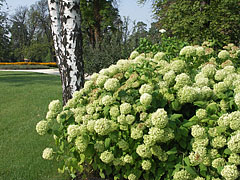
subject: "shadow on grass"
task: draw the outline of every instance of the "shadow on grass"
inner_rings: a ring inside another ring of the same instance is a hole
[[[11,86],[21,86],[39,84],[58,85],[60,85],[59,81],[56,80],[60,80],[60,76],[50,75],[43,74],[39,73],[29,72],[0,72],[0,82],[5,83],[6,83]]]

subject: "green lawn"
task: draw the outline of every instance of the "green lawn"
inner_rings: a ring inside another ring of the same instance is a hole
[[[57,173],[57,168],[59,163],[42,159],[41,155],[46,146],[50,147],[54,147],[53,138],[50,136],[40,136],[36,133],[35,128],[36,124],[45,117],[47,111],[47,107],[50,102],[55,99],[61,99],[61,90],[60,77],[53,75],[46,75],[37,73],[15,72],[0,72],[0,180],[67,180],[70,178]]]

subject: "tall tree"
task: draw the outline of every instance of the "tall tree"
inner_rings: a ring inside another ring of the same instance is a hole
[[[82,56],[82,38],[81,31],[80,4],[80,0],[48,0],[49,10],[50,14],[52,31],[57,60],[61,77],[63,93],[63,104],[66,104],[68,100],[72,98],[73,93],[83,87],[84,83],[84,68]]]
[[[158,21],[158,27],[161,29],[166,29],[168,35],[172,35],[177,37],[182,40],[194,43],[200,43],[205,40],[215,40],[218,46],[222,47],[222,45],[231,42],[238,44],[240,37],[240,5],[238,0],[151,0],[153,4],[154,10],[153,10]],[[138,0],[142,3],[148,0]]]

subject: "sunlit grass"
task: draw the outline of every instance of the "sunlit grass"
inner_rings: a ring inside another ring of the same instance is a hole
[[[61,90],[60,77],[53,75],[47,75],[35,73],[17,72],[0,72],[0,151],[1,149],[0,158],[0,180],[64,180],[69,179],[66,175],[58,174],[57,169],[59,163],[42,159],[41,155],[46,146],[50,147],[54,147],[53,139],[49,136],[39,136],[34,129],[38,121],[44,119],[49,102],[55,99],[61,99]]]

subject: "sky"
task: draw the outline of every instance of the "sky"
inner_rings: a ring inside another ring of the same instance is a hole
[[[141,21],[148,25],[148,28],[150,28],[150,26],[153,21],[154,20],[150,17],[153,15],[151,9],[151,4],[149,1],[143,5],[139,5],[137,4],[137,0],[120,0],[119,5],[119,10],[121,17],[125,16],[127,17],[128,15],[132,23],[135,19],[137,21]],[[12,14],[17,7],[22,6],[29,6],[34,3],[38,1],[36,0],[6,0],[7,3],[9,7],[9,14]]]

